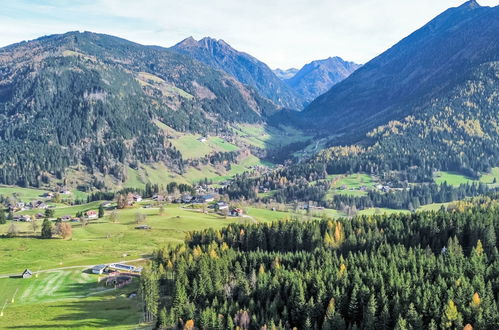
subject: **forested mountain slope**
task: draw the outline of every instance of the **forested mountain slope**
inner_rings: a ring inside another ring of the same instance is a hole
[[[345,61],[339,57],[332,57],[322,60],[313,61],[303,67],[295,74],[291,78],[285,79],[285,82],[301,95],[306,101],[310,102],[322,94],[326,92],[333,86],[346,78],[361,66],[361,65],[351,62]]]
[[[278,78],[270,68],[264,63],[246,53],[238,51],[222,40],[218,40],[206,37],[198,41],[191,37],[182,41],[170,49],[189,55],[202,62],[213,67],[224,71],[233,76],[242,83],[253,87],[263,96],[271,100],[276,104],[286,108],[301,110],[304,105],[304,101],[299,94]]]
[[[67,166],[82,164],[91,172],[95,171],[122,176],[123,165],[131,160],[145,162],[166,161],[173,170],[181,168],[181,156],[166,140],[162,130],[158,129],[156,122],[161,122],[180,132],[190,131],[203,133],[226,130],[229,122],[261,122],[267,116],[278,110],[276,106],[230,76],[185,56],[164,48],[141,45],[103,34],[71,32],[61,35],[54,35],[5,47],[0,50],[0,184],[37,185],[53,176],[61,178]]]
[[[497,61],[499,56],[498,32],[499,28],[499,8],[480,7],[473,0],[458,7],[447,10],[429,23],[365,65],[345,80],[320,97],[307,107],[300,118],[306,121],[306,125],[321,128],[333,133],[348,133],[352,131],[361,134],[389,121],[422,112],[425,106],[433,100],[459,92],[469,79],[474,79],[474,71],[482,65]]]
[[[475,177],[499,163],[499,56],[499,7],[481,7],[473,0],[458,7],[447,10],[429,23],[356,71],[348,78],[317,99],[301,113],[295,113],[295,123],[305,128],[320,131],[336,145],[349,145],[357,143],[356,147],[346,152],[336,148],[325,152],[318,157],[326,161],[331,171],[366,171],[373,173],[408,169],[419,173],[411,179],[431,179],[432,172],[436,169],[460,171]]]

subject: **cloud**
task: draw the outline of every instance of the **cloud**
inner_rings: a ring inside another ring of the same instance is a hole
[[[450,0],[421,0],[417,1],[403,0],[358,0],[354,1],[334,0],[258,0],[246,1],[224,0],[140,0],[105,0],[73,1],[52,0],[48,1],[21,0],[5,7],[0,15],[0,44],[4,45],[24,39],[34,38],[44,34],[59,33],[71,30],[87,30],[120,36],[140,43],[170,46],[184,38],[192,35],[196,38],[207,36],[223,39],[236,48],[251,54],[267,63],[272,67],[299,67],[312,60],[332,56],[337,56],[363,63],[380,53],[449,7],[460,5],[462,1]],[[483,5],[499,5],[499,0],[479,1]]]

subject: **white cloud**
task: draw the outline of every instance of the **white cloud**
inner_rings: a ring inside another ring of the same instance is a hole
[[[0,42],[3,45],[25,39],[33,38],[43,34],[58,33],[70,30],[87,30],[117,35],[140,43],[170,46],[191,35],[197,38],[208,36],[223,39],[236,48],[251,54],[274,67],[299,67],[312,60],[336,55],[362,63],[377,55],[449,7],[461,5],[462,1],[450,0],[358,0],[354,1],[336,0],[209,0],[141,0],[93,0],[57,7],[49,6],[54,11],[52,18],[44,19],[36,17],[20,19],[13,17],[0,20]],[[481,0],[481,5],[499,5],[499,0]],[[64,19],[67,15],[72,19]]]

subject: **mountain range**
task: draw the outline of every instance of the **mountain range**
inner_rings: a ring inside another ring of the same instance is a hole
[[[375,168],[394,155],[405,158],[390,165],[393,169],[402,166],[423,166],[430,172],[437,168],[467,169],[473,172],[485,171],[498,163],[499,83],[499,7],[481,7],[473,0],[448,10],[377,57],[362,66],[336,57],[307,64],[300,70],[277,71],[281,79],[265,64],[250,55],[236,50],[222,40],[188,38],[170,48],[142,45],[104,34],[72,32],[49,36],[0,48],[0,183],[38,186],[55,178],[63,179],[68,168],[93,174],[109,174],[121,180],[127,166],[135,162],[164,162],[172,171],[181,172],[185,163],[166,130],[228,137],[247,133],[234,131],[234,125],[246,124],[294,126],[316,141],[294,143],[293,148],[307,148],[316,152],[322,147],[354,145],[362,149],[363,158],[354,165],[361,168]],[[318,157],[329,157],[332,152],[328,149]]]
[[[224,41],[207,37],[197,41],[191,37],[182,41],[171,48],[173,50],[188,55],[205,64],[223,71],[233,76],[240,82],[254,88],[263,96],[271,100],[277,105],[290,109],[294,109],[301,110],[305,103],[299,94],[278,78],[268,66],[251,55],[236,50]]]
[[[308,102],[310,102],[322,94],[326,92],[332,87],[346,78],[361,66],[353,62],[344,61],[341,57],[331,57],[326,59],[314,61],[305,65],[293,75],[284,79],[287,84],[297,92]],[[289,69],[286,73],[290,73]]]
[[[345,135],[358,134],[362,135],[374,128],[391,120],[401,119],[409,115],[424,114],[426,106],[433,101],[454,97],[466,89],[466,85],[480,77],[476,75],[494,75],[495,65],[499,55],[498,31],[499,23],[498,17],[499,7],[481,7],[474,1],[469,1],[461,6],[447,10],[427,24],[357,70],[351,76],[335,86],[312,102],[300,115],[299,122],[305,126]],[[479,99],[486,102],[486,98]]]

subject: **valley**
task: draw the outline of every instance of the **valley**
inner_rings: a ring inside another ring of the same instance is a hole
[[[274,54],[282,69],[275,69],[243,49],[256,49],[248,40],[260,26],[254,22],[241,34],[222,34],[225,40],[199,34],[206,32],[183,24],[179,31],[153,25],[133,30],[137,37],[149,30],[152,39],[123,38],[104,33],[72,31],[44,36],[0,47],[0,329],[14,329],[271,329],[328,329],[466,330],[499,328],[499,6],[486,7],[472,0],[445,10],[396,43],[380,47],[372,59],[352,56],[371,43],[352,44],[357,32],[346,33],[347,43],[326,33],[325,25],[311,34],[314,46],[288,34],[294,46],[276,51],[276,45],[284,41],[268,30],[267,45],[254,54]],[[263,15],[282,6],[261,7],[249,3],[246,15]],[[335,9],[346,7],[359,32],[364,26],[350,4],[334,4]],[[214,26],[232,10],[210,13]],[[160,34],[170,45],[148,43]],[[321,16],[316,13],[294,23],[310,22]],[[278,20],[288,31],[294,30],[287,20]],[[290,61],[301,53],[301,64]],[[46,7],[42,5],[30,8],[34,13]],[[329,38],[339,41],[330,49]],[[397,7],[386,5],[392,15]]]

